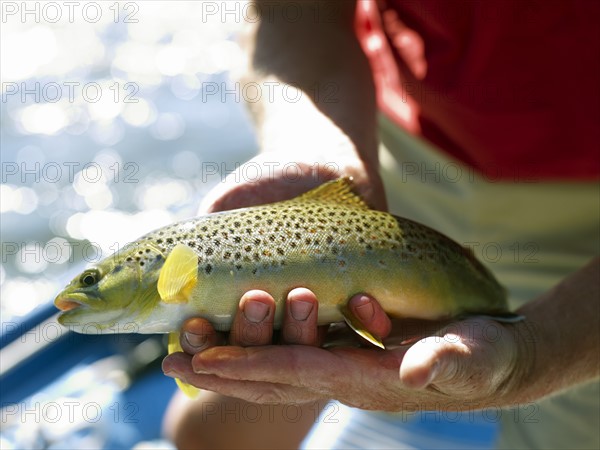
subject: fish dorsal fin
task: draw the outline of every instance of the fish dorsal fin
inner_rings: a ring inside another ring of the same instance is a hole
[[[180,332],[170,332],[168,338],[168,353],[169,355],[175,352],[184,352],[180,344]],[[175,381],[178,386],[188,397],[192,398],[196,398],[200,391],[201,390],[176,378]]]
[[[160,273],[157,285],[158,292],[162,300],[166,303],[184,303],[188,301],[192,290],[197,283],[198,260],[198,256],[189,246],[182,244],[177,244],[170,253],[166,259]]]
[[[327,182],[291,200],[301,202],[306,201],[329,202],[341,205],[351,206],[360,208],[369,209],[368,205],[364,201],[361,197],[352,191],[353,181],[352,177],[344,177],[336,180]]]

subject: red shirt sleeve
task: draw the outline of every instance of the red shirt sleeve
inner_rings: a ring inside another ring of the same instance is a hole
[[[376,82],[380,109],[408,131],[423,136],[459,160],[496,179],[514,179],[517,174],[529,179],[578,180],[595,180],[600,178],[600,52],[600,2],[593,0],[548,0],[541,2],[522,0],[396,0],[372,1],[358,0],[357,33],[371,62]]]

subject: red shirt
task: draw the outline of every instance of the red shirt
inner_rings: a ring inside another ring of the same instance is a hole
[[[598,27],[600,20],[600,0],[545,0],[540,2],[523,0],[359,0],[357,10],[357,33],[372,64],[380,109],[408,131],[423,136],[453,156],[495,179],[512,179],[517,173],[530,179],[593,180],[600,178],[600,38]]]

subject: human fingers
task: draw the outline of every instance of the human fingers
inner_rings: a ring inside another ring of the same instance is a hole
[[[287,344],[319,345],[319,330],[317,325],[318,313],[318,300],[313,292],[305,288],[295,288],[287,295],[286,305],[282,328],[282,341]]]
[[[273,152],[266,152],[258,155],[226,178],[223,182],[216,185],[204,198],[200,206],[200,211],[204,213],[220,211],[275,202],[291,198],[307,191],[321,184],[326,181],[338,178],[341,174],[335,170],[320,170],[322,165],[318,161],[304,156],[296,158],[283,153]],[[247,181],[243,175],[249,166],[254,171],[264,169],[266,173],[254,181]],[[292,178],[283,168],[294,168]]]
[[[391,322],[387,315],[383,310],[379,304],[374,298],[364,294],[359,294],[352,297],[348,303],[348,307],[352,313],[356,316],[367,330],[376,337],[382,339],[389,335],[391,330]]]
[[[238,398],[255,403],[266,404],[295,404],[311,402],[325,397],[317,392],[307,388],[281,383],[276,383],[233,379],[207,373],[197,373],[192,370],[189,355],[181,353],[174,353],[163,360],[163,370],[167,376],[179,379],[184,382],[200,389],[216,392],[226,396]]]
[[[224,343],[224,338],[221,333],[217,333],[209,321],[202,318],[192,318],[185,321],[181,328],[180,341],[180,345],[185,352],[191,355],[204,350],[210,347],[216,346]]]
[[[254,394],[246,391],[258,386],[264,389],[261,398],[270,393],[268,398],[274,403],[284,403],[290,401],[306,401],[321,398],[335,398],[351,406],[370,409],[393,410],[406,399],[407,391],[402,388],[398,378],[398,372],[402,352],[373,349],[341,348],[329,351],[318,347],[299,345],[288,346],[238,347],[216,347],[195,355],[192,359],[192,367],[195,373],[202,375],[209,375],[230,381],[228,387],[230,395],[246,399]]]
[[[230,345],[247,346],[257,346],[270,344],[272,340],[275,309],[275,302],[272,296],[264,291],[256,290],[252,290],[245,293],[240,300],[238,312],[237,312],[232,325],[229,340]]]

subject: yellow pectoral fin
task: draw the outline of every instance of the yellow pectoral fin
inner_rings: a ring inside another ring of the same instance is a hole
[[[189,246],[182,244],[178,244],[173,249],[168,256],[161,270],[157,285],[158,292],[162,300],[167,303],[184,303],[188,301],[191,291],[197,283],[198,259],[198,255]]]
[[[386,349],[381,339],[375,336],[364,328],[362,324],[350,310],[347,306],[341,306],[340,310],[344,318],[347,325],[355,332],[360,336],[368,341],[372,344],[382,349]]]
[[[168,354],[171,354],[175,352],[182,352],[183,350],[179,342],[180,332],[170,332],[168,339]],[[185,383],[178,379],[175,379],[176,383],[181,390],[190,398],[196,398],[200,392],[200,389],[186,383]]]

